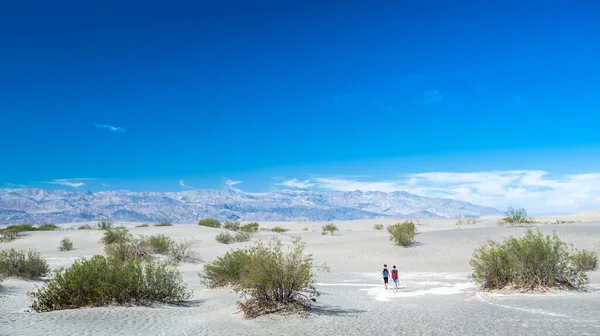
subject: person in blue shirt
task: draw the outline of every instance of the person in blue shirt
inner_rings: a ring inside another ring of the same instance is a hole
[[[387,268],[387,264],[384,264],[384,267],[382,273],[383,278],[384,282],[384,284],[386,291],[388,288],[388,282],[389,272]]]

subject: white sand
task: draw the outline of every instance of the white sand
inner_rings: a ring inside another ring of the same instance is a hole
[[[334,236],[322,236],[320,230],[322,223],[261,223],[261,227],[281,226],[292,230],[281,235],[268,232],[259,232],[255,238],[265,240],[277,235],[286,243],[292,235],[300,235],[306,240],[308,252],[313,253],[317,262],[327,264],[332,268],[330,273],[318,272],[318,287],[322,294],[316,310],[306,319],[296,316],[268,316],[246,321],[237,311],[236,302],[239,298],[230,289],[208,290],[200,284],[196,273],[202,269],[202,264],[184,264],[179,267],[189,288],[194,290],[194,297],[186,307],[159,306],[150,308],[138,307],[91,308],[42,313],[25,312],[31,300],[25,294],[41,283],[14,279],[5,280],[0,290],[0,335],[362,335],[393,333],[408,335],[569,335],[600,335],[600,272],[592,272],[589,293],[561,292],[535,295],[527,294],[497,295],[478,292],[468,277],[470,271],[469,260],[474,249],[489,239],[499,239],[508,235],[522,235],[525,229],[497,227],[496,218],[488,218],[475,225],[467,225],[457,228],[454,220],[420,220],[417,246],[406,248],[395,246],[389,241],[386,230],[375,231],[372,226],[377,223],[390,224],[397,220],[366,220],[335,222],[340,229]],[[0,248],[38,249],[53,268],[70,265],[77,257],[90,257],[103,251],[99,241],[102,231],[73,231],[32,232],[14,242],[2,244]],[[592,211],[569,216],[543,218],[546,220],[582,220],[575,224],[539,225],[544,233],[556,231],[562,239],[581,248],[596,249],[600,248],[600,215]],[[150,234],[163,233],[176,239],[194,238],[200,240],[198,251],[205,261],[211,261],[228,250],[245,244],[223,245],[216,242],[213,237],[222,230],[190,225],[167,227],[131,228],[133,234]],[[399,265],[401,289],[396,293],[383,288],[380,272],[383,263]],[[74,243],[75,250],[60,253],[57,248],[62,237],[69,237]]]

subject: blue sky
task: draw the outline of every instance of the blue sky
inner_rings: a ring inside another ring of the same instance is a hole
[[[287,187],[345,190],[354,187],[377,190],[403,189],[428,196],[439,194],[502,207],[509,192],[524,189],[512,203],[521,203],[547,187],[564,193],[575,179],[585,186],[600,186],[600,115],[600,5],[594,1],[401,1],[262,1],[87,1],[3,2],[0,6],[0,159],[0,183],[5,187],[31,187],[103,190],[175,191],[190,188],[223,188],[236,181],[235,187],[255,192]],[[473,183],[491,183],[499,177],[514,176],[491,196],[491,190],[457,184],[443,185],[431,175],[413,175],[429,173],[462,173],[442,176],[447,179],[470,177]],[[585,194],[586,204],[565,205],[566,210],[600,206],[600,194]],[[537,183],[522,182],[545,171]],[[328,184],[316,179],[336,179],[339,184]]]

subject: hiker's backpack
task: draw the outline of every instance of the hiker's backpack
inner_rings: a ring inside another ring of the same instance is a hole
[[[388,271],[387,269],[383,269],[383,277],[388,277],[389,275]]]
[[[397,279],[398,277],[398,271],[395,269],[394,269],[390,272],[392,272],[392,279]]]

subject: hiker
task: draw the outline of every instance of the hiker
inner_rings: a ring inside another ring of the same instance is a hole
[[[384,282],[384,284],[386,291],[388,288],[388,282],[389,272],[387,268],[387,264],[384,264],[384,267],[382,273],[383,278]]]
[[[397,292],[398,288],[399,279],[398,274],[398,270],[396,269],[396,265],[393,265],[393,269],[391,271],[391,276],[394,288],[394,292]]]

